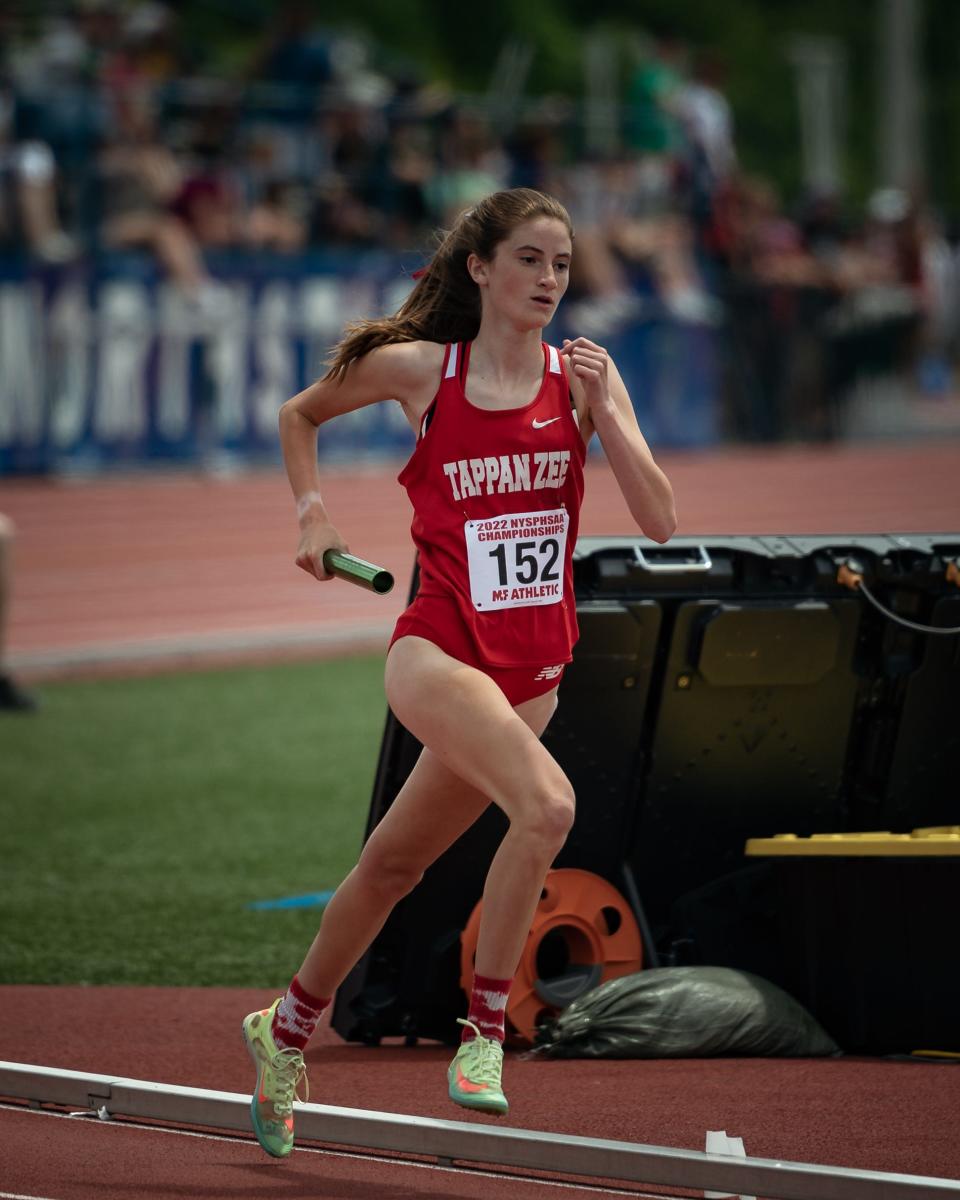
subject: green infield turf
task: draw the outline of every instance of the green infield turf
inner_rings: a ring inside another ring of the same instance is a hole
[[[275,986],[286,982],[312,939],[320,908],[251,909],[250,904],[326,892],[337,885],[354,863],[362,842],[385,715],[381,656],[125,679],[49,684],[41,688],[42,709],[34,716],[9,715],[0,719],[0,982]]]

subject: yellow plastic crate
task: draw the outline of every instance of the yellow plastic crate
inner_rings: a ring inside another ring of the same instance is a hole
[[[808,837],[787,833],[768,838],[753,838],[746,842],[745,855],[756,857],[931,857],[960,856],[960,825],[916,829],[909,833],[897,834],[886,832],[842,833],[815,834]]]

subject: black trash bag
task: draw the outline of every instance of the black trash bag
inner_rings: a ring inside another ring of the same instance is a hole
[[[652,969],[611,980],[582,995],[538,1031],[533,1055],[556,1058],[669,1058],[727,1056],[804,1057],[833,1055],[840,1049],[807,1010],[779,987],[756,975],[723,967],[688,966]]]

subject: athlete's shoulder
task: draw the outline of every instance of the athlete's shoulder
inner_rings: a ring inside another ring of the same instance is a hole
[[[344,382],[347,389],[370,398],[366,402],[389,397],[418,409],[431,399],[438,386],[444,350],[442,345],[426,341],[404,341],[385,344],[368,351],[350,364]]]
[[[408,387],[417,388],[436,380],[443,362],[445,347],[441,344],[425,340],[391,343],[371,351],[368,357],[375,360],[378,372],[387,372],[396,382]]]

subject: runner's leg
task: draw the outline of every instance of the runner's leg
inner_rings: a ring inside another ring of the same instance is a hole
[[[479,817],[491,801],[490,796],[467,783],[426,747],[395,799],[366,842],[357,865],[344,880],[325,909],[322,925],[297,975],[304,989],[316,996],[330,996],[377,935],[396,903],[418,883],[424,871]],[[514,711],[519,721],[527,727],[535,744],[555,710],[555,692],[518,705]],[[448,658],[455,668],[463,666]],[[493,685],[505,705],[502,693]]]
[[[480,671],[455,661],[433,644],[417,637],[404,637],[395,642],[387,659],[386,682],[387,698],[395,715],[450,771],[483,796],[489,797],[505,812],[511,823],[488,871],[476,959],[477,974],[502,980],[514,976],[539,901],[544,877],[569,832],[574,816],[574,794],[568,779],[531,728],[510,705],[497,685]],[[548,719],[556,703],[553,692],[528,703]]]

